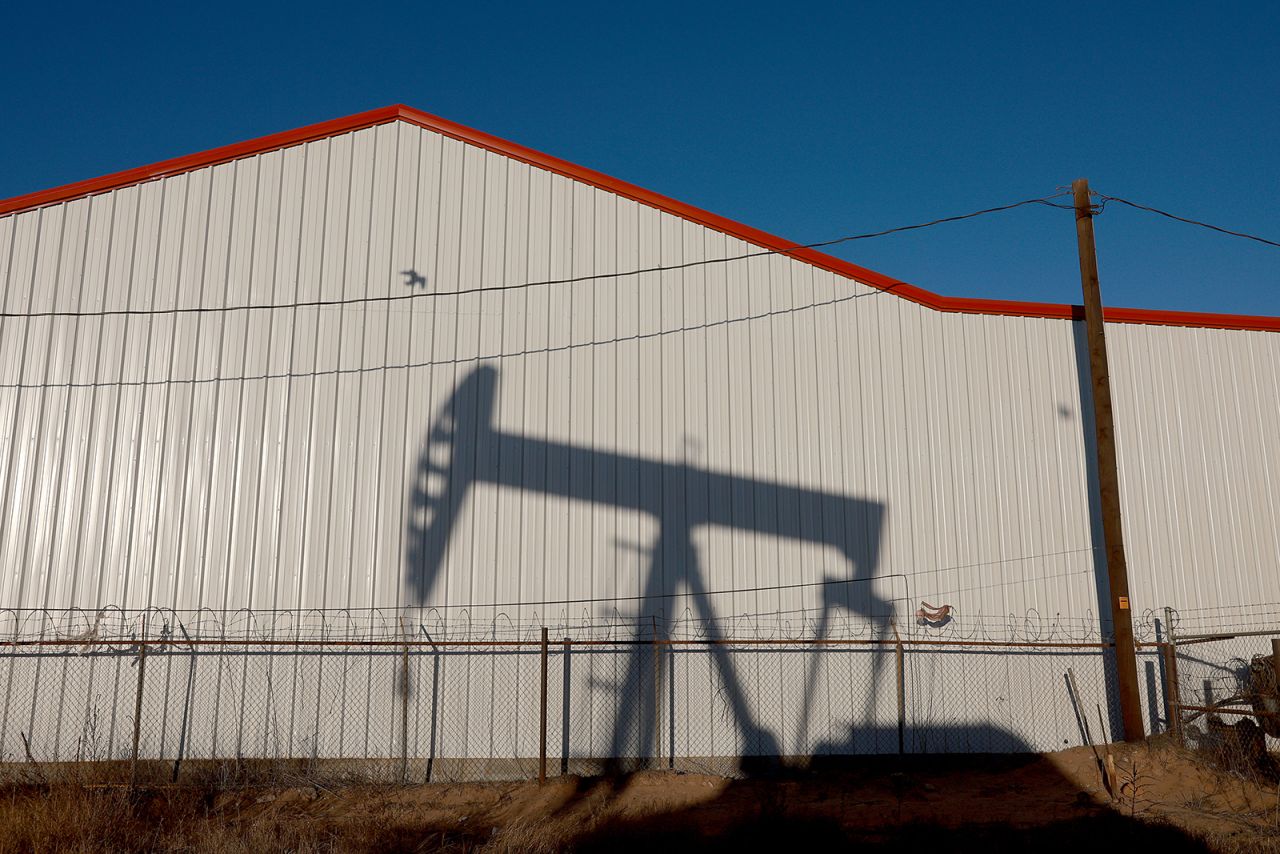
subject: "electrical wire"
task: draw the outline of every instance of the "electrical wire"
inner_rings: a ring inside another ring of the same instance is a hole
[[[480,610],[488,608],[613,603],[673,599],[698,596],[711,596],[777,592],[851,584],[864,584],[882,580],[900,578],[908,585],[910,578],[952,571],[1033,561],[1097,551],[1098,547],[1089,546],[1081,548],[995,559],[972,563],[874,575],[869,577],[827,578],[817,581],[738,588],[639,595],[610,596],[532,601],[517,601],[486,603],[478,602],[455,603],[419,606],[439,610]],[[946,589],[946,593],[977,590],[994,589],[1009,583],[1018,584],[1034,583],[1089,572],[1084,569],[1070,572],[1035,576],[1016,581],[962,588],[958,590]],[[886,601],[903,601],[911,596],[888,598]],[[763,612],[768,615],[776,612]]]
[[[1098,207],[1096,213],[1101,213],[1107,203],[1116,202],[1137,209],[1153,213],[1174,220],[1208,229],[1216,232],[1251,240],[1267,245],[1280,248],[1280,242],[1275,241],[1243,232],[1233,230],[1177,215],[1152,207],[1133,202],[1123,198],[1097,193],[1091,194],[1102,200],[1102,205]]]
[[[585,605],[603,603],[643,602],[672,599],[779,592],[847,584],[865,584],[885,579],[906,578],[905,573],[892,573],[868,577],[830,578],[818,581],[740,588],[696,591],[691,589],[679,592],[603,597],[590,597],[535,601],[517,601],[486,603],[474,603],[424,604],[418,607],[437,610],[471,610],[558,605]],[[908,597],[895,597],[884,601],[907,601]]]
[[[90,312],[74,311],[0,312],[0,318],[64,318],[198,314],[242,311],[340,307],[500,292],[608,279],[618,279],[775,255],[787,255],[801,250],[822,248],[849,242],[880,237],[960,221],[1030,205],[1042,205],[1072,211],[1072,206],[1052,201],[1068,193],[1059,192],[1046,197],[1029,199],[963,214],[944,217],[925,222],[867,233],[850,235],[814,243],[798,244],[782,249],[768,249],[732,256],[641,268],[627,271],[592,274],[503,285],[474,287],[442,292],[432,292],[281,303],[265,303],[215,307],[189,307],[161,309],[112,309]]]

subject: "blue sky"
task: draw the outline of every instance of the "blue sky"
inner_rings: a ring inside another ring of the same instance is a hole
[[[0,199],[396,102],[408,104],[551,153],[803,243],[891,227],[1047,194],[1083,175],[1099,191],[1280,240],[1280,6],[1260,3],[880,4],[594,4],[577,5],[355,4],[341,11],[310,5],[174,5],[130,11],[114,4],[13,7],[0,40]],[[1078,302],[1079,284],[1071,213],[1030,207],[975,220],[836,248],[847,259],[946,295]],[[1114,206],[1096,221],[1104,299],[1114,305],[1280,315],[1280,251]]]

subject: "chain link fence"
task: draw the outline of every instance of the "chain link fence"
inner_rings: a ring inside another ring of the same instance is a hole
[[[109,609],[97,612],[0,612],[0,650],[5,662],[3,707],[0,711],[0,773],[13,780],[65,778],[121,782],[305,783],[467,781],[593,774],[660,768],[733,775],[764,765],[813,766],[854,754],[1048,751],[1121,737],[1113,649],[1087,621],[1026,617],[898,624],[892,618],[838,621],[776,614],[715,622],[675,619],[640,622],[446,615],[418,610],[356,612],[128,612]],[[1190,730],[1209,718],[1195,711],[1237,697],[1253,644],[1245,639],[1171,643],[1162,617],[1140,626],[1139,664],[1150,730]]]
[[[1280,608],[1265,605],[1233,609],[1191,609],[1182,612],[1168,607],[1157,620],[1169,727],[1178,741],[1226,770],[1250,778],[1273,782],[1280,778],[1280,769],[1269,751],[1268,739],[1280,739]]]

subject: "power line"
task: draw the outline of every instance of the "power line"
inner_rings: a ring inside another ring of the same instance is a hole
[[[254,374],[197,376],[187,377],[168,376],[150,379],[131,379],[52,382],[22,382],[0,383],[0,389],[28,389],[167,386],[224,382],[244,382],[354,375],[452,365],[475,365],[477,361],[574,351],[629,342],[652,340],[691,332],[707,330],[845,304],[854,300],[877,296],[885,291],[873,290],[806,303],[792,307],[753,313],[696,324],[687,324],[648,332],[579,341],[541,347],[505,348],[478,351],[476,355],[349,367],[336,367],[320,370],[298,370],[266,371]]]
[[[1075,210],[1072,205],[1057,203],[1050,200],[1069,194],[1066,190],[1047,197],[1025,200],[1005,205],[985,209],[966,214],[950,216],[923,223],[893,228],[877,232],[848,236],[828,241],[800,246],[793,249],[808,248],[818,248],[855,240],[871,238],[929,227],[936,225],[968,219],[988,214],[1009,210],[1026,205],[1037,204],[1067,210]]]
[[[593,274],[504,285],[468,288],[451,291],[280,303],[265,303],[218,307],[194,307],[159,309],[112,309],[93,312],[65,311],[23,312],[0,312],[0,318],[29,318],[141,316],[218,313],[241,311],[336,307],[490,293],[599,280],[623,278],[685,269],[773,255],[786,255],[800,250],[821,248],[854,241],[868,239],[960,221],[1029,205],[1042,205],[1071,211],[1073,206],[1051,201],[1068,193],[1059,192],[1046,197],[1029,199],[963,214],[944,217],[925,222],[867,233],[850,235],[824,241],[796,245],[782,249],[769,249],[732,256],[641,268],[628,271]]]
[[[558,605],[573,605],[661,600],[688,597],[780,592],[810,588],[821,588],[845,584],[868,583],[885,579],[901,578],[909,589],[911,578],[958,570],[997,566],[1021,562],[1042,561],[1048,558],[1074,555],[1097,551],[1097,547],[1088,546],[1080,548],[994,559],[973,563],[881,574],[868,577],[826,578],[818,581],[713,590],[676,592],[656,594],[592,597],[534,601],[515,601],[488,603],[473,602],[415,606],[426,609],[445,610],[479,610],[491,608]],[[1088,568],[1064,573],[1052,574],[965,588],[955,591],[948,589],[946,593],[998,588],[1010,584],[1026,584],[1089,572]],[[894,597],[885,601],[903,601],[912,597]],[[760,612],[766,616],[779,612]]]
[[[603,603],[643,602],[671,599],[778,592],[811,588],[820,588],[846,584],[863,584],[889,578],[908,578],[905,573],[893,573],[862,578],[846,578],[824,579],[819,581],[740,588],[697,591],[691,589],[681,592],[603,597],[591,597],[535,601],[516,601],[489,603],[457,603],[416,606],[426,610],[480,610],[488,608],[505,608],[559,605],[583,605]],[[907,597],[897,597],[885,601],[906,601]]]
[[[1113,201],[1137,209],[1149,212],[1184,223],[1201,227],[1221,233],[1255,241],[1267,245],[1280,248],[1280,242],[1233,230],[1177,215],[1152,207],[1140,204],[1118,197],[1105,195],[1100,193],[1093,193],[1096,197],[1102,200],[1102,204],[1097,211],[1099,214],[1106,204]]]

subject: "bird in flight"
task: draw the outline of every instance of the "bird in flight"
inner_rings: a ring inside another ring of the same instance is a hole
[[[427,280],[425,275],[418,273],[416,270],[411,269],[400,272],[406,277],[406,286],[413,288],[420,286],[425,289],[427,286]]]

